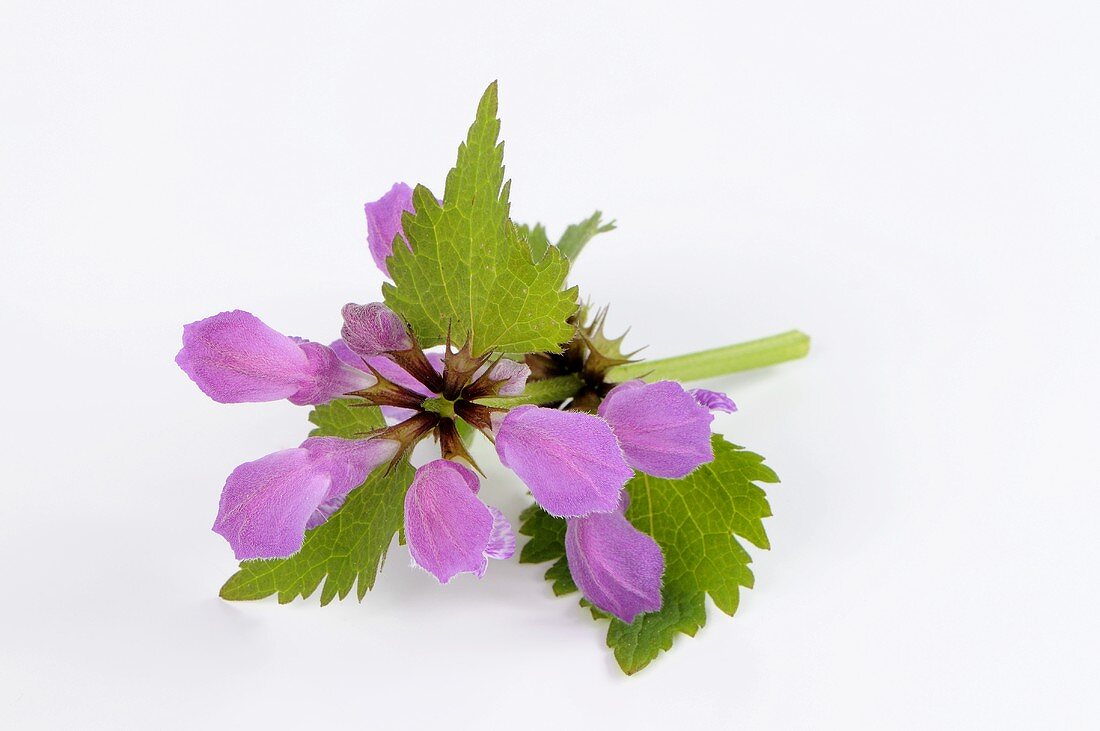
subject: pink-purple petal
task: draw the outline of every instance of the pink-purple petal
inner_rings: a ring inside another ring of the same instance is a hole
[[[325,500],[317,507],[306,526],[307,530],[322,524],[343,505],[348,494],[365,481],[373,470],[393,458],[400,446],[396,441],[375,438],[369,439],[350,440],[334,437],[310,437],[300,446],[310,452],[320,468],[327,472],[331,481]]]
[[[661,589],[664,570],[664,559],[659,546],[651,537],[638,530],[626,519],[620,510],[567,520],[565,543],[566,553],[571,575],[584,596],[595,606],[630,624],[639,613],[658,611],[662,605]]]
[[[238,310],[218,314],[184,326],[183,346],[175,358],[176,362],[204,393],[216,401],[223,403],[270,401],[290,397],[299,391],[309,367],[308,357],[294,340],[272,329],[250,313]]]
[[[376,379],[360,369],[348,365],[329,347],[319,343],[307,342],[298,346],[307,356],[307,377],[299,390],[288,398],[291,402],[300,405],[312,405],[325,403],[345,394],[374,385]]]
[[[629,464],[639,470],[658,477],[677,478],[684,477],[700,465],[714,460],[710,437],[710,424],[713,418],[708,408],[701,405],[675,381],[664,381],[648,384],[641,381],[627,381],[610,390],[597,411],[611,426]]]
[[[522,394],[525,389],[527,380],[531,373],[530,368],[525,364],[506,358],[502,358],[493,365],[491,376],[495,381],[505,381],[498,386],[497,396],[517,396]],[[471,382],[477,381],[491,367],[486,363],[476,370],[470,378]]]
[[[346,495],[344,495],[323,501],[313,512],[307,522],[305,527],[307,531],[319,526],[326,522],[334,514],[341,508],[346,500]]]
[[[479,483],[475,474],[465,467],[454,462],[440,459],[427,463],[418,469],[405,498],[405,536],[414,563],[432,574],[441,583],[447,583],[457,574],[467,572],[480,576],[484,573],[488,558],[487,553],[494,530],[494,517],[490,510],[478,499],[473,488]]]
[[[434,395],[429,389],[386,356],[380,355],[364,358],[356,353],[342,339],[333,342],[330,346],[342,361],[361,370],[368,371],[368,366],[390,381],[425,396]],[[403,421],[414,414],[415,410],[392,406],[381,406],[384,415],[393,422]],[[438,372],[442,372],[443,367],[441,354],[430,352],[425,355]]]
[[[213,529],[229,542],[237,559],[272,558],[292,555],[301,548],[307,523],[319,505],[324,502],[331,482],[327,474],[314,468],[308,451],[300,448],[284,450],[238,466],[228,478],[221,496],[220,507]]]
[[[501,421],[496,437],[496,449],[503,464],[513,470],[529,488],[535,500],[550,514],[561,517],[572,517],[613,510],[618,504],[620,491],[633,473],[625,461],[614,434],[604,420],[589,414],[525,405],[511,410]]]
[[[219,314],[184,326],[183,345],[175,361],[205,394],[222,403],[269,401],[287,398],[298,404],[323,403],[346,392],[371,385],[373,378],[344,364],[325,346],[278,333],[250,313],[238,310]]]
[[[394,351],[406,350],[412,346],[412,341],[407,332],[404,323],[399,316],[383,304],[375,302],[365,305],[349,303],[342,308],[342,314],[344,321],[341,332],[342,339],[354,352],[364,357],[370,357]]]
[[[392,254],[395,238],[399,235],[408,246],[402,227],[401,218],[404,211],[413,212],[413,189],[404,183],[400,182],[394,184],[388,192],[376,201],[365,204],[364,208],[368,227],[368,245],[372,256],[379,269],[389,277],[388,266],[386,260]]]
[[[415,392],[427,396],[433,395],[430,390],[397,364],[385,356],[374,356],[364,360],[368,365],[389,381]]]
[[[530,369],[526,364],[505,358],[498,361],[493,367],[490,373],[492,379],[506,381],[499,386],[498,395],[503,397],[512,396],[518,396],[524,392],[527,380],[531,373]]]
[[[504,560],[514,555],[516,544],[516,538],[508,520],[497,508],[490,506],[488,508],[493,517],[493,524],[488,545],[485,551],[486,557]]]
[[[227,539],[238,559],[271,558],[287,557],[300,550],[306,530],[320,524],[339,508],[347,494],[364,481],[371,471],[396,453],[397,443],[386,440],[347,440],[325,437],[307,439],[300,448],[280,451],[241,465],[228,478],[221,497],[219,513],[212,529]]]
[[[375,468],[389,461],[398,451],[400,444],[392,440],[375,438],[365,439],[345,439],[337,437],[309,437],[299,446],[308,451],[319,469],[323,470],[331,477],[331,484],[326,500],[345,496],[352,490],[362,484]]]
[[[429,396],[434,395],[430,390],[388,357],[383,355],[377,355],[365,358],[357,354],[341,339],[333,342],[330,346],[342,361],[361,370],[368,371],[367,366],[376,370],[386,379],[422,395]],[[436,371],[441,373],[443,369],[442,355],[434,352],[427,352],[426,356]]]
[[[347,345],[341,338],[328,344],[331,350],[345,363],[361,370],[366,370],[366,360],[353,351]]]
[[[701,388],[688,390],[696,402],[712,411],[720,411],[728,413],[733,413],[738,410],[736,405],[730,397],[723,393]]]

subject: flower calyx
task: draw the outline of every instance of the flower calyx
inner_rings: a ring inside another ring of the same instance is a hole
[[[503,409],[478,403],[479,399],[517,395],[523,391],[530,372],[529,367],[491,351],[476,355],[472,350],[472,338],[468,337],[462,347],[454,348],[449,336],[443,354],[425,353],[411,329],[402,322],[403,333],[395,335],[389,327],[388,341],[401,346],[396,349],[377,348],[374,355],[363,359],[363,367],[377,379],[372,386],[347,394],[363,399],[362,405],[375,405],[410,410],[412,414],[400,422],[372,432],[369,436],[393,440],[401,446],[391,462],[391,467],[407,456],[417,444],[430,433],[434,433],[444,459],[461,460],[480,471],[470,454],[460,431],[458,421],[464,421],[493,441],[493,414]],[[369,360],[380,356],[392,361],[424,388],[415,388],[386,377]],[[372,319],[362,316],[360,321],[385,323],[391,312],[381,313],[371,310]],[[361,338],[372,344],[382,342],[388,338]],[[366,312],[366,307],[355,306]]]
[[[629,333],[629,329],[617,338],[611,338],[606,335],[605,328],[608,310],[606,306],[597,311],[590,321],[587,317],[589,308],[584,306],[571,320],[575,328],[575,334],[572,340],[564,344],[561,353],[545,353],[527,354],[525,362],[531,370],[531,380],[540,380],[570,374],[579,376],[583,385],[566,405],[568,409],[594,413],[602,400],[615,385],[605,379],[611,368],[640,360],[634,358],[643,348],[625,354],[621,345]]]

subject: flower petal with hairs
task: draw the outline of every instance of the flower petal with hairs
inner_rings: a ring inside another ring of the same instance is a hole
[[[286,398],[299,405],[324,403],[346,392],[368,387],[374,383],[373,377],[347,366],[325,346],[315,343],[297,341],[274,330],[250,313],[237,310],[222,313],[184,326],[183,346],[176,357],[176,364],[213,400],[223,403],[270,401]]]
[[[429,397],[436,395],[388,357],[381,355],[364,358],[351,350],[343,340],[338,340],[331,343],[330,347],[342,361],[366,372],[368,365],[385,378],[416,393]],[[417,413],[413,410],[394,406],[381,406],[381,410],[386,417],[396,421],[401,421]],[[426,356],[437,372],[442,372],[443,366],[441,353],[429,352]]]
[[[489,558],[508,558],[514,551],[515,538],[507,521],[501,513],[484,505],[476,495],[479,488],[478,478],[471,470],[453,461],[438,459],[419,467],[405,498],[405,532],[407,544],[414,562],[444,584],[459,573],[469,572],[481,577],[484,573]]]
[[[720,411],[728,413],[733,413],[738,410],[736,405],[730,397],[723,393],[701,388],[688,390],[696,402],[712,411]]]
[[[364,208],[368,226],[368,247],[377,266],[385,275],[390,276],[386,260],[392,254],[395,237],[400,236],[408,246],[403,232],[401,218],[404,211],[413,212],[413,188],[402,182],[394,184],[388,192],[376,201],[365,204]]]
[[[560,517],[572,517],[614,510],[618,504],[620,491],[633,474],[607,422],[590,414],[524,405],[511,410],[501,421],[496,436],[496,449],[503,464],[513,470],[529,488],[534,498],[548,513]]]
[[[623,509],[568,520],[565,539],[566,555],[570,572],[579,589],[592,604],[630,624],[639,613],[658,611],[662,605],[661,587],[664,570],[664,560],[660,547],[651,537],[636,529],[624,516]]]
[[[499,387],[497,395],[502,397],[517,396],[524,392],[527,380],[531,373],[530,369],[526,364],[505,358],[501,358],[492,368],[490,375],[492,379],[505,381]]]
[[[241,465],[231,473],[222,492],[219,511],[213,529],[230,543],[238,560],[287,557],[301,549],[306,529],[319,524],[338,507],[349,492],[363,482],[373,469],[393,457],[399,445],[391,440],[345,440],[332,437],[308,438],[299,448],[283,450]]]
[[[713,460],[710,426],[713,417],[708,409],[700,405],[678,382],[662,381],[650,384],[635,380],[625,382],[612,389],[599,406],[598,414],[610,424],[629,464],[639,470],[658,477],[677,478],[684,477],[700,465]]]
[[[293,403],[299,405],[312,405],[326,403],[342,395],[373,385],[376,380],[372,374],[361,373],[360,369],[350,368],[328,346],[312,342],[306,342],[298,345],[307,355],[310,377],[300,389],[288,399]]]
[[[514,555],[516,544],[516,538],[508,520],[501,511],[494,507],[488,506],[493,518],[493,526],[485,553],[490,558],[505,560]]]
[[[342,308],[344,323],[341,332],[342,339],[354,352],[364,357],[371,357],[389,352],[405,350],[412,347],[412,341],[407,332],[404,323],[399,316],[383,304],[375,302],[365,305],[349,303]]]

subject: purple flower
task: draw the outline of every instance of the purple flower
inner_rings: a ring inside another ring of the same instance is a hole
[[[638,380],[623,382],[611,390],[599,406],[598,414],[607,420],[619,441],[627,462],[635,468],[652,475],[665,478],[682,478],[700,465],[714,460],[710,439],[710,424],[713,418],[708,408],[699,404],[678,382],[664,381],[648,384]]]
[[[480,577],[484,574],[489,558],[508,559],[515,551],[515,538],[506,518],[498,510],[486,506],[476,497],[480,482],[472,471],[456,462],[440,459],[427,463],[419,468],[405,498],[405,535],[413,561],[445,584],[458,573],[468,572]]]
[[[511,410],[500,423],[496,435],[496,450],[503,464],[513,470],[529,488],[534,498],[548,513],[560,517],[573,517],[614,510],[618,504],[620,491],[633,474],[607,421],[590,414],[524,405]]]
[[[348,366],[327,346],[307,341],[299,342],[272,329],[250,313],[237,310],[222,313],[184,326],[183,346],[176,357],[176,363],[213,400],[223,403],[270,401],[285,398],[298,405],[323,403],[343,394],[374,385],[375,379],[362,371]]]
[[[528,378],[531,374],[531,370],[526,364],[508,359],[501,359],[491,369],[489,377],[497,381],[503,381],[499,388],[497,395],[502,397],[517,396],[523,393]],[[481,375],[481,370],[474,374],[475,379]]]
[[[230,474],[222,492],[219,511],[213,529],[230,543],[237,559],[278,558],[292,555],[301,549],[306,530],[322,523],[341,505],[349,492],[363,482],[373,469],[392,458],[400,447],[396,442],[382,439],[347,440],[331,437],[308,438],[299,448],[283,450],[241,465]]]
[[[400,182],[394,184],[388,192],[376,201],[364,205],[368,229],[368,245],[372,256],[379,269],[389,277],[389,273],[386,260],[392,253],[395,239],[398,235],[408,245],[403,232],[401,220],[403,211],[413,212],[413,190],[406,183]]]
[[[696,402],[712,411],[722,411],[728,413],[733,413],[737,411],[737,406],[727,394],[700,388],[688,390]]]
[[[660,547],[651,537],[636,529],[624,516],[627,495],[624,491],[622,504],[617,510],[568,520],[565,539],[566,555],[571,575],[584,595],[593,605],[631,624],[638,613],[658,611],[662,605],[661,587],[664,570],[664,560]]]
[[[383,304],[377,302],[364,305],[349,303],[342,308],[344,323],[341,333],[342,338],[352,351],[364,357],[369,357],[395,351],[402,351],[411,348],[413,344],[400,317]]]
[[[364,358],[356,353],[341,339],[331,343],[330,347],[343,362],[368,372],[368,366],[390,381],[414,392],[429,397],[435,395],[430,390],[397,364],[385,356],[381,355]],[[394,406],[382,406],[381,410],[386,417],[395,421],[401,421],[416,413],[412,410]],[[441,354],[430,352],[425,355],[437,372],[442,373],[443,367]]]
[[[297,404],[318,404],[346,394],[381,407],[395,423],[365,439],[309,438],[297,449],[287,449],[238,466],[226,481],[214,530],[228,539],[238,559],[287,557],[301,549],[307,531],[323,523],[342,506],[348,494],[381,464],[407,456],[423,438],[434,433],[444,457],[419,467],[405,497],[405,533],[413,561],[445,584],[460,572],[483,576],[489,560],[513,556],[516,539],[505,516],[476,497],[480,484],[474,472],[453,460],[473,461],[455,425],[458,418],[492,438],[501,461],[522,479],[539,505],[550,514],[567,519],[566,554],[573,577],[589,602],[627,622],[661,607],[662,552],[653,539],[634,528],[625,517],[625,485],[637,469],[659,477],[679,478],[713,458],[710,442],[711,410],[737,409],[726,395],[700,389],[687,392],[676,382],[624,382],[607,393],[596,413],[523,405],[506,412],[481,400],[522,394],[532,370],[524,363],[447,347],[445,354],[425,353],[399,316],[380,303],[345,305],[342,339],[327,346],[279,334],[245,311],[226,312],[186,326],[177,364],[211,397],[220,402],[260,401],[286,398]],[[397,186],[380,202],[368,205],[368,215],[378,214],[372,229],[372,253],[387,210],[394,238],[400,233],[400,206],[393,209]]]

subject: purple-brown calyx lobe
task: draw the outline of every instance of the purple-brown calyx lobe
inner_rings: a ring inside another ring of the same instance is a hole
[[[460,459],[477,468],[458,431],[456,419],[461,419],[484,433],[490,440],[494,439],[492,415],[501,409],[477,403],[478,399],[516,395],[523,392],[530,371],[526,365],[495,356],[491,352],[474,355],[470,339],[457,350],[448,342],[441,356],[423,350],[414,334],[395,313],[379,302],[367,305],[348,304],[344,309],[343,339],[348,349],[358,356],[361,362],[355,365],[372,376],[373,385],[348,394],[380,407],[401,409],[402,421],[373,433],[375,437],[393,440],[401,445],[391,464],[407,456],[420,440],[434,431],[444,459]],[[398,368],[387,376],[379,366],[381,356]]]

